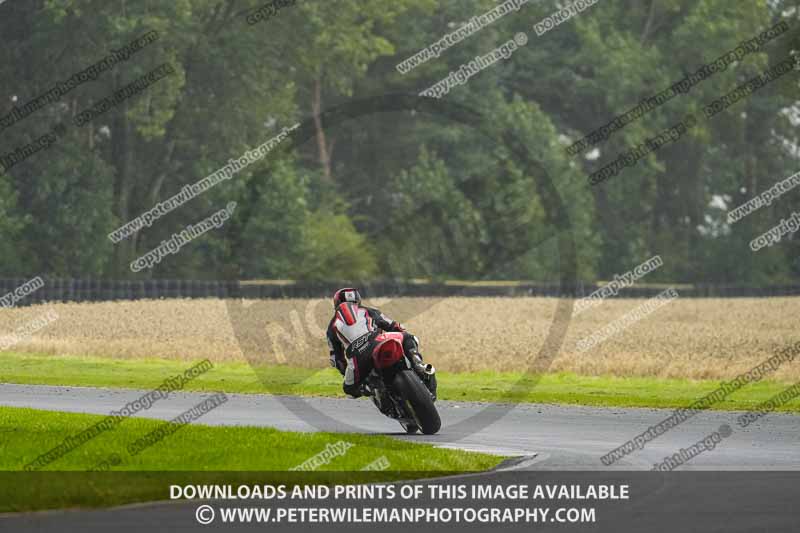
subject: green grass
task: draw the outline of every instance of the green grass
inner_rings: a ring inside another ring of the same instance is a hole
[[[465,401],[553,403],[617,407],[655,407],[668,408],[685,407],[717,387],[719,381],[676,379],[600,377],[583,376],[567,373],[547,374],[538,379],[534,376],[510,372],[443,373],[439,375],[439,397],[444,400]],[[89,357],[45,356],[22,354],[0,354],[0,382],[13,383],[111,387],[146,389],[156,387],[166,378],[182,373],[192,363],[170,360],[125,360]],[[211,371],[188,383],[184,390],[328,396],[342,396],[340,375],[333,369],[313,370],[276,366],[253,368],[245,363],[217,363]],[[765,380],[744,387],[712,408],[723,410],[747,410],[783,390],[788,385]],[[780,411],[800,413],[800,398],[780,407]]]
[[[438,448],[378,435],[286,432],[260,427],[185,425],[137,455],[128,453],[127,446],[157,428],[169,423],[143,418],[127,418],[116,426],[59,458],[38,473],[16,473],[18,482],[10,482],[15,474],[0,471],[0,511],[83,505],[107,505],[168,498],[168,485],[183,480],[230,483],[232,479],[275,483],[330,482],[374,479],[375,473],[360,473],[361,468],[384,456],[390,468],[379,476],[383,479],[406,479],[454,472],[481,471],[495,467],[503,458],[485,454]],[[102,420],[105,416],[55,412],[20,408],[0,407],[0,436],[2,444],[0,470],[15,471],[63,442],[66,437],[76,434]],[[340,440],[349,445],[313,473],[286,472]],[[105,462],[111,466],[111,472],[84,472]]]

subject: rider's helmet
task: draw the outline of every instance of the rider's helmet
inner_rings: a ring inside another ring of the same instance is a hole
[[[334,309],[337,309],[340,304],[346,302],[351,302],[357,305],[361,305],[361,296],[358,290],[354,288],[343,288],[336,291],[333,297],[333,303]]]

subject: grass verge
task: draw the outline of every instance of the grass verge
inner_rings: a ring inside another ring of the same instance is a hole
[[[439,373],[439,398],[443,400],[462,401],[553,403],[616,407],[647,407],[670,408],[685,407],[718,387],[721,382],[714,380],[666,379],[633,377],[583,376],[569,373],[547,374],[538,379],[534,376],[511,372],[505,373],[484,371],[472,373]],[[164,379],[181,373],[192,365],[188,362],[158,359],[112,359],[92,357],[46,356],[23,354],[2,354],[0,358],[0,382],[9,383],[112,387],[148,389],[158,386]],[[315,370],[282,366],[252,367],[245,363],[216,363],[213,369],[187,384],[185,390],[323,396],[342,396],[340,375],[333,369]],[[765,380],[744,387],[711,408],[722,410],[749,410],[784,389],[789,385]],[[777,409],[785,412],[800,413],[800,399],[796,399]]]
[[[0,407],[0,436],[2,443],[0,460],[0,500],[0,512],[71,506],[92,506],[169,499],[169,484],[196,483],[245,482],[297,484],[365,481],[377,478],[384,480],[437,476],[443,473],[482,471],[495,466],[504,458],[486,454],[438,448],[377,435],[285,432],[261,427],[183,425],[159,442],[133,456],[128,450],[129,445],[154,430],[170,423],[142,418],[129,418],[62,456],[39,472],[14,472],[72,436],[102,420],[105,416],[55,412],[21,408]],[[324,451],[326,461],[312,472],[287,472],[291,468]],[[381,472],[361,472],[370,463],[387,469]]]

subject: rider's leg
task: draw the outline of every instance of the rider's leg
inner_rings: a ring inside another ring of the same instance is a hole
[[[373,367],[373,361],[371,355],[371,350],[365,350],[365,352],[355,357],[347,358],[348,365],[345,374],[345,378],[343,384],[343,391],[354,398],[361,397],[361,384],[369,374]]]
[[[422,356],[419,352],[419,346],[414,336],[406,332],[403,332],[403,347],[406,354],[411,357],[411,359],[421,365],[424,362]],[[429,374],[424,372],[420,372],[423,381],[433,396],[436,400],[437,388],[437,382],[435,374]]]
[[[404,350],[407,355],[412,356],[415,354],[419,356],[421,362],[422,357],[419,351],[419,347],[413,335],[407,332],[403,332],[403,340],[402,342]]]

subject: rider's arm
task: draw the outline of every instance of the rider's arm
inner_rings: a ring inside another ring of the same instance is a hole
[[[388,317],[377,309],[365,307],[370,316],[373,320],[378,328],[388,332],[402,332],[406,330],[400,323]]]

